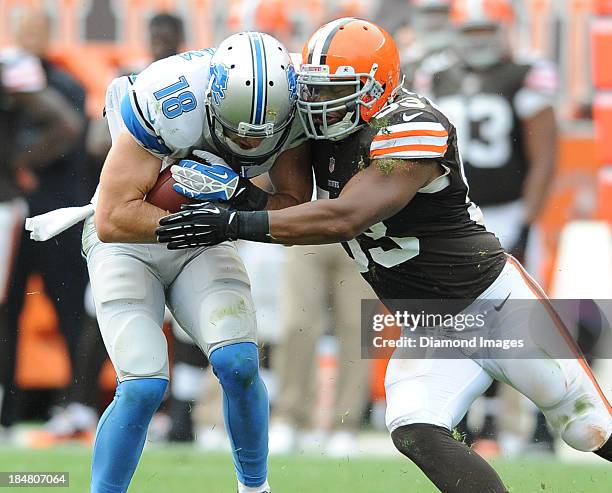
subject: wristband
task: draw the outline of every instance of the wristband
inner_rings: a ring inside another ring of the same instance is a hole
[[[252,241],[270,243],[271,239],[269,221],[269,216],[267,211],[255,211],[251,212],[245,211],[237,211],[237,238]]]

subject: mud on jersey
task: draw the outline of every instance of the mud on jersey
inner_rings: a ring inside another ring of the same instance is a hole
[[[457,127],[460,147],[467,177],[470,183],[471,197],[481,206],[511,202],[521,197],[528,164],[524,141],[522,119],[531,117],[543,109],[554,104],[557,82],[554,66],[549,62],[541,61],[520,63],[508,61],[479,72],[468,71],[458,64],[441,71],[432,77],[429,90],[436,103]]]
[[[410,202],[397,214],[375,225],[343,246],[356,262],[363,276],[382,300],[401,299],[422,299],[475,298],[485,290],[500,273],[505,263],[505,255],[497,238],[485,229],[479,209],[467,197],[468,190],[458,153],[456,131],[447,118],[426,99],[413,93],[406,94],[381,110],[369,124],[347,138],[337,141],[319,141],[313,145],[313,158],[318,191],[335,199],[349,180],[362,169],[369,166],[392,166],[392,160],[408,160],[415,162],[434,159],[445,169],[444,174],[422,188]]]

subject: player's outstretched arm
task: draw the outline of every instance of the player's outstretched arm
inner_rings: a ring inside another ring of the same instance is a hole
[[[366,169],[354,176],[347,184],[337,199],[319,200],[279,211],[269,212],[270,234],[274,242],[289,244],[317,244],[332,243],[349,240],[357,236],[373,225],[395,214],[408,204],[418,190],[441,174],[439,166],[436,162],[412,162],[404,160],[397,160],[392,163],[386,160],[384,168],[376,160]]]
[[[334,243],[349,240],[358,235],[374,224],[393,215],[402,209],[420,189],[442,174],[439,164],[434,161],[413,162],[400,160],[391,162],[387,159],[383,168],[375,161],[370,167],[354,176],[337,199],[319,200],[276,211],[243,212],[226,210],[209,203],[191,207],[186,210],[163,218],[157,231],[158,241],[166,243],[170,249],[188,248],[217,244],[226,240],[244,239],[253,241],[289,244],[319,244]]]
[[[101,173],[98,202],[96,207],[95,222],[97,233],[101,241],[116,243],[147,243],[156,241],[155,231],[160,218],[169,213],[143,200],[145,196],[154,185],[158,177],[161,166],[161,160],[141,147],[128,132],[123,132],[113,144],[108,154]]]

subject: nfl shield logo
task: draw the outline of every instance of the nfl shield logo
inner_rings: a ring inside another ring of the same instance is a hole
[[[335,159],[334,157],[330,157],[329,164],[329,172],[331,173],[334,171],[335,167]]]

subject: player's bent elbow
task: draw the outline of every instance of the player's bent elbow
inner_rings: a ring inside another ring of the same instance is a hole
[[[100,241],[104,243],[112,243],[118,241],[117,228],[112,224],[111,215],[108,211],[98,209],[95,214],[94,221],[97,235]]]

